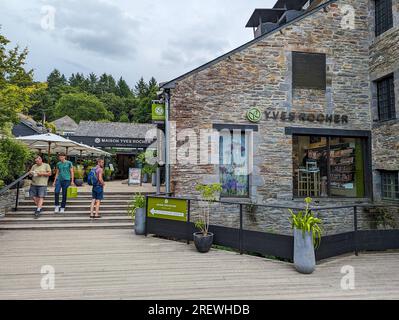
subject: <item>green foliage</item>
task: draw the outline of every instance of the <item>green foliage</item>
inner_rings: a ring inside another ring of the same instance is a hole
[[[206,201],[216,201],[217,199],[218,193],[219,195],[222,190],[222,188],[221,184],[217,183],[213,183],[215,184],[208,184],[210,185],[202,184],[198,184],[195,189],[200,192],[201,192],[202,199]]]
[[[211,203],[217,200],[218,196],[222,190],[222,185],[217,183],[207,185],[205,184],[200,184],[196,185],[195,189],[200,192],[201,192],[201,196],[203,200],[208,203],[202,207],[202,211],[195,223],[195,227],[201,231],[205,236],[208,234],[210,221],[210,209]]]
[[[74,167],[74,178],[77,179],[83,179],[84,177],[85,172],[83,168],[80,166],[76,166],[78,167]]]
[[[79,122],[82,120],[90,120],[94,121],[105,120],[111,120],[114,116],[107,110],[104,105],[96,96],[85,93],[78,93],[76,94],[67,94],[62,96],[60,100],[56,104],[54,113],[56,117],[62,117],[68,115],[77,122]]]
[[[146,201],[145,196],[141,195],[141,193],[137,193],[139,194],[136,194],[131,202],[128,207],[128,216],[129,214],[134,221],[136,210],[140,208],[145,208]]]
[[[294,213],[293,210],[289,209],[290,214],[291,212],[291,217],[290,219],[293,229],[301,230],[304,237],[306,233],[311,233],[313,241],[315,248],[319,247],[322,235],[322,229],[321,225],[322,223],[321,219],[315,217],[310,208],[310,205],[312,201],[311,197],[305,199],[306,206],[304,211],[299,211],[298,213]]]
[[[10,42],[8,39],[0,34],[0,129],[4,127],[7,123],[11,122],[15,123],[19,121],[18,113],[27,112],[31,106],[35,104],[34,94],[45,88],[45,84],[35,83],[33,81],[33,70],[27,71],[25,69],[26,60],[28,53],[27,49],[22,50],[17,46],[12,49],[7,49],[7,47]]]
[[[0,180],[3,180],[6,184],[10,183],[20,176],[24,174],[27,170],[26,163],[31,160],[33,160],[33,155],[30,151],[27,146],[20,142],[14,139],[8,137],[0,139]]]
[[[127,114],[124,113],[120,116],[119,121],[120,122],[129,123],[129,118]]]

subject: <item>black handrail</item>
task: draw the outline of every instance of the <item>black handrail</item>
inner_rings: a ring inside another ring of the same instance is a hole
[[[23,180],[28,176],[29,176],[30,172],[27,172],[16,180],[14,181],[10,184],[6,186],[0,190],[0,195],[4,194],[7,191],[19,183]]]
[[[19,196],[20,182],[30,175],[30,172],[28,172],[26,173],[14,181],[10,184],[6,186],[0,190],[0,195],[4,194],[6,192],[15,186],[17,186],[17,191],[15,203],[14,211],[17,211],[18,207],[19,200]]]
[[[227,204],[241,206],[251,205],[259,207],[278,209],[304,210],[304,207],[297,207],[287,206],[268,204],[261,204],[250,202],[229,201],[223,200],[215,200],[213,201],[207,201],[214,203]],[[354,204],[351,204],[339,206],[328,206],[324,207],[320,206],[314,206],[310,207],[311,210],[316,211],[321,211],[341,209],[346,209],[353,208],[354,206],[362,208],[372,207],[375,206],[380,205],[384,207],[396,207],[399,205],[391,204],[379,203],[375,203],[365,204],[358,203]],[[151,197],[156,198],[163,198],[184,200],[195,201],[204,201],[203,199],[192,197],[172,197],[165,194],[159,195],[150,195]]]

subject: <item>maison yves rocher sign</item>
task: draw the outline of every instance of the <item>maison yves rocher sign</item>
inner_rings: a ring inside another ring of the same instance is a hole
[[[83,137],[75,136],[71,136],[70,138],[75,141],[96,147],[133,147],[140,148],[147,147],[152,142],[145,139],[135,138],[120,138],[116,137],[112,138],[108,137],[93,137],[81,136]]]
[[[313,113],[291,112],[273,110],[269,109],[264,112],[264,118],[258,108],[251,108],[246,115],[247,120],[254,122],[258,122],[263,119],[270,121],[280,121],[293,122],[297,121],[308,122],[327,123],[344,124],[348,124],[350,118],[346,115],[335,114]],[[256,117],[254,117],[254,112],[256,109]]]

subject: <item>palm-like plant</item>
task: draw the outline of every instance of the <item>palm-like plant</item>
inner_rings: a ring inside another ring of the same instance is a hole
[[[291,218],[290,219],[293,229],[301,230],[304,237],[306,232],[311,234],[315,248],[318,248],[320,245],[322,233],[322,221],[314,215],[310,207],[312,200],[310,197],[305,199],[306,204],[305,211],[299,211],[298,213],[294,213],[294,210],[288,209],[291,214]]]

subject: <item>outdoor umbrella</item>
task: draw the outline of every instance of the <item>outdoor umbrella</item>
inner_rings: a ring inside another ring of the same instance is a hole
[[[99,149],[82,144],[76,142],[65,138],[55,134],[49,133],[44,134],[21,137],[16,139],[22,141],[29,146],[29,148],[38,150],[40,151],[47,147],[48,155],[50,162],[50,154],[53,153],[65,152],[67,154],[73,155],[78,153],[83,154],[83,152],[94,155],[108,155],[110,154]]]

